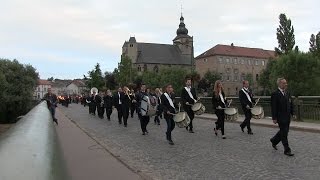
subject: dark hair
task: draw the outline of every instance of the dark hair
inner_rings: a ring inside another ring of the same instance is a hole
[[[190,77],[186,77],[185,79],[185,83],[186,82],[189,80],[193,81],[192,80]]]

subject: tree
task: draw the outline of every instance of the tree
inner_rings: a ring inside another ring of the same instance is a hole
[[[273,89],[277,87],[276,83],[276,79],[280,77],[285,77],[288,81],[288,87],[292,95],[296,96],[307,95],[320,95],[320,58],[315,56],[310,53],[304,53],[300,52],[296,53],[292,52],[287,55],[284,55],[278,58],[276,62],[272,67],[271,73],[269,79]]]
[[[105,72],[104,79],[105,83],[105,87],[108,89],[110,89],[114,90],[116,88],[117,84],[115,76],[115,72]]]
[[[208,92],[209,89],[212,88],[215,82],[216,81],[222,78],[220,76],[217,72],[213,71],[207,71],[204,75],[204,76],[200,81],[198,87],[199,90],[203,92]]]
[[[275,50],[278,55],[285,54],[287,54],[293,50],[295,44],[295,40],[294,29],[291,23],[291,20],[287,18],[285,14],[280,14],[279,17],[279,22],[280,24],[278,28],[277,29],[277,33],[276,33],[278,41],[278,49],[276,46]]]
[[[49,81],[53,81],[54,79],[55,78],[51,77],[47,79]]]
[[[276,61],[271,59],[270,59],[268,63],[267,64],[266,68],[264,69],[260,75],[260,77],[257,82],[258,82],[258,84],[263,90],[262,94],[265,95],[270,95],[272,91],[272,86],[270,82],[270,75],[272,71],[274,64],[275,66]]]
[[[315,36],[314,34],[311,35],[309,43],[310,45],[309,51],[313,54],[319,57],[320,57],[320,32],[317,32],[319,33]]]
[[[35,68],[30,65],[21,64],[16,60],[0,59],[0,102],[1,100],[0,107],[0,122],[13,122],[19,116],[27,113],[33,106],[32,102],[34,90],[35,86],[36,88],[37,81],[39,78],[38,74]]]
[[[99,89],[102,89],[104,87],[105,83],[104,79],[102,75],[102,72],[100,68],[100,64],[98,63],[97,63],[94,69],[88,72],[88,77],[84,75],[84,79],[88,80],[86,82],[87,87],[90,89],[93,87],[95,87]]]
[[[119,85],[128,85],[128,84],[133,82],[133,78],[136,77],[137,73],[136,69],[133,69],[132,67],[132,63],[131,59],[127,56],[122,55],[121,58],[121,60],[118,66],[117,73],[115,74],[116,76],[116,81],[117,81]]]

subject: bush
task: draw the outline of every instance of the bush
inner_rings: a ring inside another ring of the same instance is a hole
[[[38,75],[35,69],[30,65],[25,65],[21,64],[16,60],[0,59],[0,119],[0,123],[7,123],[14,122],[17,117],[26,113],[32,108],[34,102],[32,100],[34,89],[36,85],[38,79]]]

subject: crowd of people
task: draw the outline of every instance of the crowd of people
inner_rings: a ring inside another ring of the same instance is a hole
[[[93,115],[97,114],[99,118],[103,119],[105,115],[110,122],[113,109],[117,109],[118,124],[128,127],[128,117],[133,118],[136,112],[140,121],[142,135],[146,135],[149,133],[147,127],[152,117],[154,123],[160,125],[160,119],[164,118],[167,124],[166,138],[170,145],[174,145],[172,134],[176,124],[174,117],[182,105],[184,112],[186,112],[190,120],[185,128],[190,133],[194,133],[195,128],[193,122],[195,115],[192,106],[199,101],[195,89],[191,86],[192,82],[190,78],[185,78],[185,87],[181,89],[181,98],[178,104],[176,100],[174,90],[171,84],[167,84],[162,88],[149,89],[145,84],[141,84],[140,88],[136,91],[125,86],[118,88],[116,93],[112,94],[110,90],[104,92],[100,92],[96,89],[91,89],[91,95],[83,96],[80,100],[84,106],[89,106],[89,114]],[[277,79],[278,89],[272,94],[271,99],[272,118],[274,123],[279,125],[279,131],[274,137],[270,139],[273,148],[277,150],[277,144],[281,141],[284,147],[284,154],[290,156],[294,155],[291,151],[287,139],[291,117],[294,113],[291,96],[287,90],[287,81],[283,78]],[[215,123],[214,132],[216,136],[221,133],[222,139],[226,139],[225,130],[225,110],[230,104],[225,95],[222,82],[218,80],[214,83],[213,91],[212,104],[218,119]],[[253,95],[249,87],[249,82],[245,80],[243,83],[243,87],[239,92],[239,97],[245,117],[244,121],[240,124],[240,128],[243,133],[246,127],[248,135],[253,135],[253,131],[250,125],[250,121],[252,117],[251,110],[255,102]],[[48,106],[52,114],[53,119],[58,125],[58,122],[54,115],[56,104],[56,97],[49,89],[45,97],[48,102]]]

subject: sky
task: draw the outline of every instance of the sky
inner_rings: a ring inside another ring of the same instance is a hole
[[[84,74],[93,69],[96,63],[100,63],[103,72],[108,71],[112,72],[120,60],[122,46],[125,40],[129,40],[130,36],[134,36],[138,42],[143,42],[167,44],[171,44],[176,34],[182,10],[186,26],[189,31],[189,35],[194,37],[195,56],[200,54],[218,44],[233,44],[236,46],[262,48],[272,50],[277,46],[276,31],[279,24],[279,13],[285,13],[291,20],[295,30],[296,45],[303,51],[308,51],[310,35],[320,31],[320,14],[316,10],[320,5],[319,0],[220,0],[105,0],[0,0],[0,58],[15,59],[24,64],[30,64],[38,70],[41,79],[46,79],[50,77],[66,79],[82,78]]]

